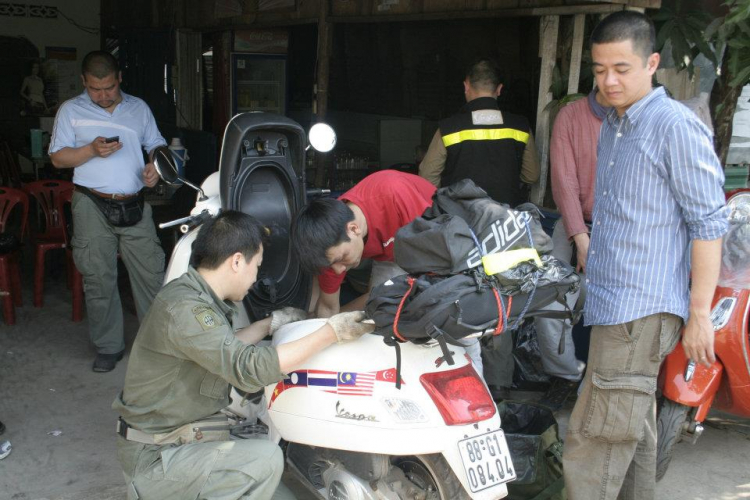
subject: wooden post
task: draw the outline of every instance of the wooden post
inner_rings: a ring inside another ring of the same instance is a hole
[[[232,32],[229,30],[213,34],[213,78],[214,98],[213,121],[213,130],[218,138],[223,138],[226,126],[231,117],[231,92],[230,88]],[[221,146],[221,140],[218,141],[219,153]]]
[[[328,19],[329,15],[329,0],[319,0],[320,4],[319,10],[318,25],[317,68],[317,76],[316,89],[314,103],[314,110],[318,122],[324,121],[327,111],[328,92],[330,61],[330,55],[332,47],[331,24]],[[315,185],[319,187],[323,186],[326,179],[325,164],[325,154],[318,153],[315,155],[316,163],[316,168]]]
[[[202,66],[201,33],[183,30],[176,30],[176,64],[172,71],[176,78],[177,82],[175,86],[177,93],[177,100],[176,105],[177,109],[176,124],[180,127],[196,130],[202,130]]]
[[[557,45],[559,26],[559,16],[554,15],[540,17],[540,45],[541,65],[537,116],[535,136],[540,166],[540,178],[538,183],[531,188],[531,201],[541,207],[544,201],[549,168],[550,131],[549,112],[545,108],[552,100],[552,94],[549,90],[556,61]]]
[[[568,94],[573,94],[578,93],[579,85],[581,60],[582,56],[585,21],[585,14],[576,14],[574,18],[574,25],[573,40],[571,48],[571,55],[569,71]]]

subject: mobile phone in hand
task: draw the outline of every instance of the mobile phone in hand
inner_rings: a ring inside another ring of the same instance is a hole
[[[106,138],[105,138],[104,142],[106,143],[119,142],[119,136],[114,136]]]

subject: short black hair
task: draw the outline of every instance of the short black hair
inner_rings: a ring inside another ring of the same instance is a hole
[[[320,198],[311,202],[300,211],[293,222],[291,234],[292,247],[301,267],[306,271],[313,274],[319,274],[322,269],[331,266],[325,254],[331,248],[341,243],[350,241],[347,232],[347,224],[355,219],[354,212],[342,201],[330,198]]]
[[[253,216],[235,210],[227,210],[208,220],[201,226],[197,236],[192,245],[191,265],[195,268],[216,269],[228,258],[237,252],[241,252],[248,263],[259,251],[262,244],[267,243],[267,232],[264,226]]]
[[[104,51],[92,51],[85,56],[82,63],[82,75],[90,74],[96,78],[102,79],[112,74],[119,75],[119,65],[117,60],[111,53]]]
[[[500,67],[495,60],[488,58],[479,58],[470,64],[466,71],[466,78],[473,89],[494,92],[500,84],[504,84],[504,75]]]
[[[615,43],[630,40],[632,44],[634,52],[641,56],[645,64],[648,58],[655,50],[655,28],[650,18],[644,14],[633,11],[618,11],[604,18],[594,29],[590,37],[591,46],[598,44]]]

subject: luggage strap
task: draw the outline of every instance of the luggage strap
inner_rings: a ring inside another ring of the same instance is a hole
[[[414,284],[416,280],[411,276],[407,276],[407,281],[409,284],[409,288],[402,298],[397,309],[394,320],[393,327],[393,332],[396,338],[397,338],[403,342],[407,341],[405,337],[401,335],[398,331],[398,322],[404,305],[406,300],[413,290]]]

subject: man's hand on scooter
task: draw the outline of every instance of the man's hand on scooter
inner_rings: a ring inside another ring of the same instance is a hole
[[[290,307],[285,307],[281,309],[273,311],[271,315],[271,323],[269,329],[269,334],[272,335],[282,326],[286,324],[307,319],[307,312],[301,309]]]
[[[357,339],[366,333],[370,333],[375,330],[375,325],[371,323],[364,323],[366,316],[363,311],[355,311],[351,312],[340,313],[333,316],[328,319],[327,323],[334,331],[337,339],[337,343],[343,343]]]
[[[714,347],[714,333],[713,326],[708,315],[695,314],[691,314],[683,333],[682,343],[687,357],[709,368],[715,362]]]

